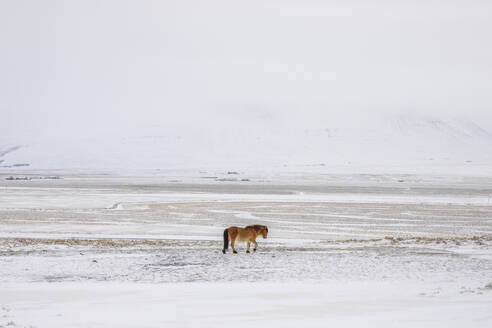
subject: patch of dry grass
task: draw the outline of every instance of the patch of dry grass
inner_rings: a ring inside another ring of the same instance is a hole
[[[431,244],[454,244],[458,246],[462,245],[462,243],[471,242],[476,243],[474,244],[482,245],[486,242],[492,242],[492,235],[488,234],[487,235],[464,237],[404,237],[386,236],[383,238],[361,239],[330,240],[322,241],[322,243],[362,243],[377,242],[388,241],[393,244],[404,243]]]
[[[204,247],[211,246],[216,246],[218,242],[210,241],[190,241],[168,240],[135,239],[101,239],[61,238],[57,239],[51,238],[0,238],[0,245],[13,247],[17,247],[35,245],[53,245],[76,246],[99,247],[119,248],[126,247],[146,246],[153,247],[179,247],[200,246]]]

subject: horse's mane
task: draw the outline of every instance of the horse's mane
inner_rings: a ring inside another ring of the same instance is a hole
[[[252,229],[258,232],[262,232],[261,231],[266,229],[268,232],[268,228],[266,226],[260,225],[248,225],[250,226],[246,226],[245,229]]]

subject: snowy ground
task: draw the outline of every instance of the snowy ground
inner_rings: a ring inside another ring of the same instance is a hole
[[[278,175],[217,172],[160,173],[141,176],[22,171],[0,174],[0,327],[113,327],[216,327],[233,321],[235,326],[303,326],[311,327],[368,325],[373,326],[460,326],[489,327],[492,323],[492,179],[483,177],[388,175],[346,175],[292,174]],[[268,240],[259,239],[258,253],[246,255],[241,245],[239,255],[221,254],[221,234],[225,226],[265,223],[271,232]],[[5,180],[11,176],[36,178],[31,180]],[[63,179],[36,179],[57,174]]]

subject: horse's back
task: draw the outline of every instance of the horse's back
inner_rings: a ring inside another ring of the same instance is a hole
[[[243,241],[250,241],[250,240],[255,238],[256,236],[255,231],[248,229],[240,228],[238,231],[238,236],[236,240]]]
[[[253,236],[254,238],[254,232],[249,229],[242,228],[240,227],[233,226],[228,228],[229,235],[231,239],[231,240],[240,241],[249,241]]]

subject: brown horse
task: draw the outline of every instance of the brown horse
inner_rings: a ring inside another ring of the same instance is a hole
[[[235,242],[238,241],[247,242],[247,248],[246,253],[250,253],[250,244],[253,243],[254,247],[253,251],[256,251],[258,245],[255,239],[260,235],[264,236],[262,237],[267,239],[268,229],[266,226],[260,225],[251,225],[244,228],[233,226],[228,228],[224,230],[223,234],[224,242],[224,247],[222,251],[225,254],[229,244],[229,239],[234,254],[238,254],[235,248]]]

